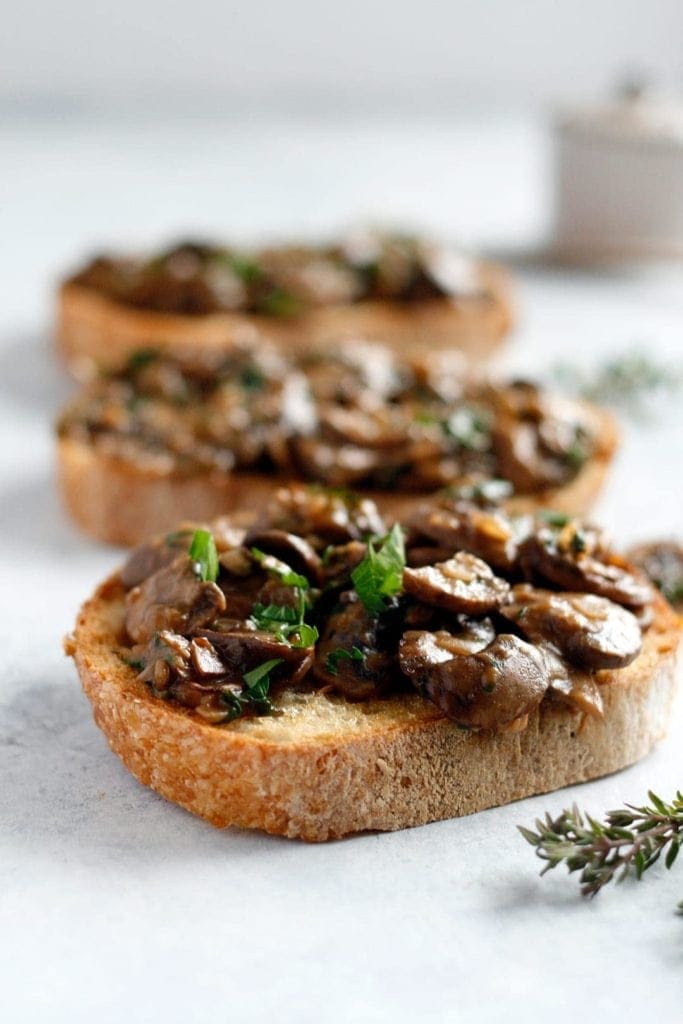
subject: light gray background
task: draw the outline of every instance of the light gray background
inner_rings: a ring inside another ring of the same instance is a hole
[[[472,0],[448,3],[443,0],[346,0],[341,4],[316,0],[253,0],[247,3],[230,0],[97,0],[25,1],[4,6],[0,50],[0,108],[12,111],[146,115],[181,111],[185,116],[258,114],[264,111],[401,115],[405,112],[442,113],[455,110],[544,103],[549,99],[596,94],[630,71],[638,71],[668,85],[680,85],[683,72],[683,6],[679,0]]]

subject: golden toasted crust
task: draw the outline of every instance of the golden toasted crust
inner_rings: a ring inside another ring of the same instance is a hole
[[[134,351],[152,346],[163,351],[195,343],[205,349],[228,350],[238,343],[267,339],[288,353],[320,349],[346,335],[382,342],[399,352],[457,348],[476,359],[486,359],[511,328],[512,314],[507,273],[498,267],[482,266],[481,273],[492,298],[435,299],[412,304],[384,301],[367,301],[351,304],[316,308],[296,318],[285,320],[248,314],[223,313],[189,316],[138,309],[111,299],[96,290],[69,281],[61,286],[58,295],[57,349],[73,373],[82,379],[92,376],[94,371],[122,368]]]
[[[80,528],[95,538],[111,543],[133,545],[151,534],[171,529],[180,519],[209,520],[239,508],[256,513],[276,486],[286,483],[284,479],[260,473],[245,472],[223,473],[204,471],[189,475],[140,465],[103,453],[81,440],[63,436],[58,443],[58,476],[60,488],[67,511]],[[511,499],[510,511],[523,512],[538,508],[554,508],[581,515],[589,509],[601,487],[617,444],[617,430],[613,418],[607,413],[591,410],[599,440],[597,451],[569,485]],[[425,500],[425,494],[405,492],[363,491],[363,495],[375,500],[388,517],[404,518]]]
[[[658,599],[655,622],[646,635],[642,654],[625,670],[601,673],[605,718],[587,717],[556,702],[544,701],[524,731],[495,735],[466,732],[444,718],[434,705],[415,694],[356,704],[322,694],[286,695],[277,699],[278,716],[239,721],[223,727],[208,725],[181,708],[154,697],[116,653],[124,622],[123,589],[116,575],[104,583],[80,611],[74,636],[67,642],[97,721],[113,750],[138,779],[168,799],[220,827],[235,825],[316,842],[363,830],[393,830],[473,812],[604,775],[639,760],[665,733],[675,687],[679,621],[663,600]]]

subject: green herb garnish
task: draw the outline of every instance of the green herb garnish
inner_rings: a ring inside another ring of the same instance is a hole
[[[278,658],[270,659],[253,669],[243,675],[243,679],[247,685],[247,691],[252,695],[261,699],[267,695],[270,679],[270,673],[277,665],[281,664],[283,659]]]
[[[158,350],[153,348],[143,348],[133,353],[128,359],[127,366],[128,371],[134,373],[145,367],[158,358],[160,354]]]
[[[282,317],[289,317],[294,316],[301,312],[302,306],[302,302],[298,297],[287,291],[281,288],[274,288],[259,302],[258,307],[259,311],[271,316]]]
[[[338,647],[327,656],[325,664],[326,670],[332,675],[336,676],[338,673],[338,663],[342,660],[349,660],[359,662],[365,661],[365,655],[355,644],[350,651],[344,648]]]
[[[577,439],[573,443],[567,450],[565,454],[565,459],[569,466],[575,469],[579,469],[585,462],[588,456],[588,453],[584,445]]]
[[[379,550],[375,549],[373,540],[369,540],[367,554],[360,564],[352,571],[351,578],[360,599],[364,606],[370,614],[377,615],[386,609],[387,599],[398,593],[402,587],[403,571],[405,567],[405,552],[404,537],[400,524],[394,524],[390,532],[381,540]]]
[[[585,533],[578,528],[574,533],[572,537],[570,546],[574,553],[581,553],[585,551],[587,547],[587,541]]]
[[[252,546],[251,553],[255,559],[263,568],[277,576],[283,584],[290,586],[297,587],[303,590],[307,590],[310,585],[308,579],[302,575],[295,572],[284,562],[272,555],[266,553]]]
[[[264,374],[259,368],[253,365],[247,365],[242,371],[240,375],[240,382],[243,388],[248,391],[255,391],[263,389],[266,379]]]
[[[208,530],[200,529],[194,532],[189,549],[189,556],[194,563],[197,574],[202,581],[216,581],[219,571],[218,555],[213,535]]]
[[[306,605],[300,603],[298,608],[273,604],[265,606],[261,604],[256,604],[251,614],[251,618],[256,627],[271,633],[279,640],[287,643],[296,648],[307,648],[313,646],[318,638],[318,631],[316,627],[303,622],[303,613]]]
[[[571,516],[558,512],[550,510],[540,510],[538,513],[539,517],[541,518],[550,526],[561,528],[567,525],[571,520]]]
[[[619,881],[631,873],[640,879],[645,871],[654,865],[665,849],[665,867],[672,868],[683,841],[683,794],[679,791],[669,805],[651,791],[647,794],[651,804],[639,807],[628,804],[622,808],[608,812],[603,823],[583,813],[575,806],[553,819],[549,814],[535,822],[535,830],[519,827],[521,834],[535,849],[537,856],[546,862],[541,875],[565,862],[569,873],[579,871],[582,895],[595,896],[604,885],[615,879]]]
[[[221,700],[229,707],[229,716],[225,721],[230,722],[245,714],[262,715],[270,715],[273,710],[272,704],[269,698],[270,674],[274,668],[281,664],[283,659],[277,658],[266,661],[243,675],[246,686],[241,693],[236,693],[228,688],[221,693]]]

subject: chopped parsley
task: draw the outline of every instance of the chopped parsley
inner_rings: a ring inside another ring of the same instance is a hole
[[[402,588],[403,572],[406,563],[405,554],[404,535],[400,526],[397,522],[382,540],[377,551],[373,540],[369,540],[367,554],[360,564],[352,571],[351,578],[357,593],[366,610],[375,616],[387,608],[387,599],[398,593]]]
[[[309,589],[309,582],[306,577],[293,571],[289,565],[272,555],[266,553],[255,547],[251,547],[251,553],[254,558],[263,568],[277,576],[283,584],[290,586],[297,587],[303,590]]]
[[[551,510],[540,510],[538,514],[549,526],[560,528],[564,527],[571,521],[571,517],[566,514]]]
[[[160,354],[158,350],[153,348],[143,348],[133,353],[128,360],[127,367],[128,371],[134,373],[142,369],[158,358]]]
[[[585,533],[580,529],[576,529],[571,540],[571,548],[574,553],[581,553],[585,551],[587,547],[587,541]]]
[[[270,715],[273,710],[272,704],[269,698],[270,674],[274,668],[281,664],[283,659],[275,658],[266,661],[243,675],[245,686],[241,693],[237,693],[230,689],[225,689],[221,695],[221,700],[229,707],[229,716],[225,721],[230,722],[246,713],[256,715]]]
[[[318,631],[316,627],[303,622],[303,613],[305,609],[305,604],[300,604],[298,608],[272,604],[265,606],[261,604],[255,604],[250,618],[257,628],[271,633],[280,641],[297,648],[307,648],[313,646],[318,638]]]
[[[266,382],[265,374],[258,368],[252,364],[244,367],[240,375],[240,382],[243,388],[248,391],[255,391],[263,389]]]
[[[569,466],[578,470],[585,462],[588,457],[588,453],[586,447],[577,438],[567,450],[565,454],[565,459]]]
[[[350,651],[344,648],[338,647],[327,656],[325,664],[326,670],[332,675],[336,676],[338,673],[338,663],[343,660],[349,660],[357,662],[363,662],[366,656],[355,644]]]
[[[280,317],[287,317],[294,316],[301,312],[302,303],[298,297],[287,291],[281,288],[276,287],[263,298],[258,305],[259,311],[269,315]]]
[[[218,554],[213,536],[208,530],[199,529],[194,532],[189,549],[189,555],[195,566],[195,571],[201,580],[215,582],[218,576],[219,569]]]

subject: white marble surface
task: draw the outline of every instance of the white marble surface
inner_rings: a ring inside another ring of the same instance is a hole
[[[346,125],[118,128],[5,127],[2,139],[3,196],[0,211],[0,438],[2,629],[5,667],[0,677],[0,1001],[7,1022],[288,1021],[432,1021],[621,1020],[625,1016],[674,1021],[680,1016],[683,922],[672,911],[683,890],[681,871],[660,872],[587,903],[563,874],[538,880],[538,864],[514,827],[576,799],[597,813],[624,800],[640,801],[649,786],[668,794],[681,784],[682,721],[679,711],[669,739],[644,763],[612,778],[464,819],[390,835],[365,836],[317,847],[234,831],[218,832],[137,785],[108,751],[59,644],[81,601],[120,556],[77,535],[59,509],[53,486],[51,418],[68,389],[49,353],[50,287],[61,266],[100,242],[154,239],[196,226],[247,235],[268,230],[322,230],[366,213],[396,213],[489,245],[518,246],[538,239],[546,218],[545,156],[539,132],[521,123],[474,126]],[[513,366],[540,371],[559,358],[591,361],[634,344],[669,360],[683,355],[683,274],[673,269],[641,275],[519,271],[520,326],[506,360]],[[657,424],[625,430],[624,445],[599,511],[621,539],[681,532],[681,397],[666,400]]]

